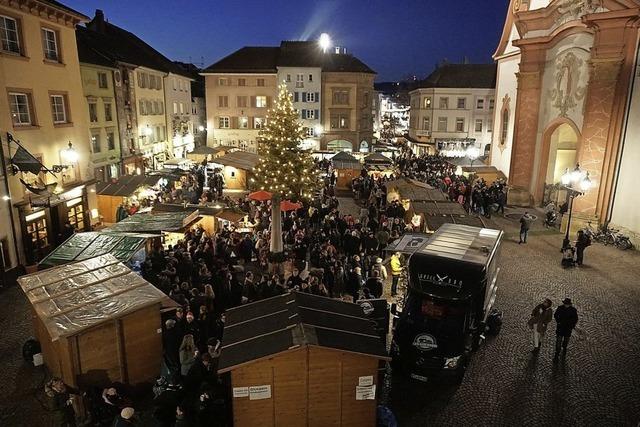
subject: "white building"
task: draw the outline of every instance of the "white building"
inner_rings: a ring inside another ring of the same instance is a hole
[[[173,157],[184,158],[187,152],[194,150],[194,132],[198,130],[194,128],[192,117],[192,106],[191,83],[194,80],[182,75],[173,73],[169,73],[165,78],[166,119],[169,130],[168,140],[170,141],[170,153]]]
[[[300,67],[278,66],[278,83],[285,83],[289,91],[293,96],[293,106],[299,112],[302,125],[306,135],[303,145],[305,149],[320,150],[320,138],[322,134],[321,107],[321,81],[322,83],[321,67]]]
[[[447,146],[464,148],[472,142],[483,152],[489,152],[493,130],[493,112],[495,104],[495,90],[496,66],[492,64],[447,64],[439,67],[423,81],[419,84],[417,89],[410,92],[411,106],[409,125],[409,139],[421,143],[429,143],[440,149]]]

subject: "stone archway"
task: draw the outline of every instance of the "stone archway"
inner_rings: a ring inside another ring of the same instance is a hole
[[[542,203],[544,198],[545,187],[559,183],[562,175],[567,169],[572,170],[575,166],[579,157],[579,151],[581,138],[581,134],[574,122],[566,118],[562,118],[554,121],[549,125],[543,134],[542,149],[538,171],[536,192],[535,193],[535,203]]]
[[[353,150],[353,143],[349,141],[340,139],[336,139],[331,141],[327,143],[327,150],[332,151],[343,151],[352,152]]]

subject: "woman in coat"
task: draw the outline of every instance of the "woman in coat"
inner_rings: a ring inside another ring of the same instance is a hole
[[[553,311],[551,308],[553,302],[549,299],[545,299],[542,303],[538,304],[532,311],[530,319],[527,323],[533,334],[534,352],[539,351],[542,340],[547,328],[548,324],[552,319],[553,315]]]
[[[183,338],[179,354],[181,366],[181,374],[184,378],[188,373],[195,361],[197,348],[196,347],[193,335],[187,333]]]

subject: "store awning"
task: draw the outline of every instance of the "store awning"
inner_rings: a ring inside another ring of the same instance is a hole
[[[38,265],[45,267],[53,267],[71,262],[84,260],[109,253],[113,255],[120,261],[125,262],[129,261],[134,254],[143,247],[148,239],[159,237],[154,235],[119,233],[84,232],[75,234],[68,239],[45,257]]]

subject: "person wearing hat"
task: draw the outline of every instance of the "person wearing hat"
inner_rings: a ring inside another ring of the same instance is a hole
[[[578,321],[578,314],[576,309],[572,304],[572,300],[569,298],[565,298],[562,305],[561,305],[555,310],[554,318],[557,324],[556,333],[556,344],[555,348],[554,361],[557,361],[559,356],[561,347],[562,347],[562,356],[566,355],[567,348],[571,334]]]
[[[131,407],[126,407],[121,410],[119,415],[114,419],[113,427],[123,427],[130,426],[134,424],[134,418],[135,410]]]

